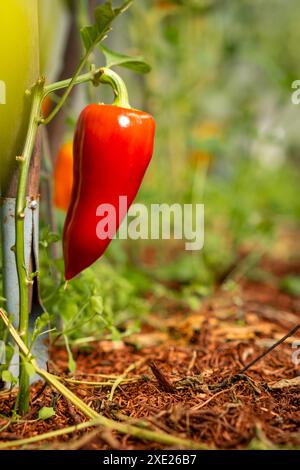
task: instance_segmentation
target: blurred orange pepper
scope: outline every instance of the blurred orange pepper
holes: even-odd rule
[[[194,132],[197,137],[201,139],[216,138],[214,137],[220,138],[222,134],[222,129],[219,123],[212,121],[204,121],[197,127],[196,128]]]
[[[203,144],[211,139],[219,141],[222,139],[222,130],[221,126],[217,123],[212,121],[204,121],[203,123],[195,128],[193,132],[193,136],[195,140]],[[205,166],[211,163],[215,156],[212,151],[202,149],[198,148],[194,148],[190,154],[190,160],[192,164]]]
[[[163,0],[159,0],[157,3],[158,9],[166,11],[176,9],[178,8],[178,4],[171,2],[173,1]]]
[[[64,211],[67,211],[70,202],[73,182],[73,142],[68,142],[63,145],[59,151],[55,165],[54,172],[54,203],[55,207]]]
[[[41,110],[42,112],[42,116],[45,118],[47,118],[52,110],[53,106],[53,102],[51,98],[48,96],[46,96],[42,102]]]

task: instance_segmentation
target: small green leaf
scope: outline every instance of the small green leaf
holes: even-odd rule
[[[81,37],[87,52],[89,52],[99,43],[104,39],[111,29],[111,24],[115,18],[125,11],[131,4],[133,0],[129,0],[125,2],[118,8],[113,8],[111,0],[107,0],[104,4],[97,7],[94,12],[95,20],[95,24],[87,26],[81,29]]]
[[[50,315],[46,312],[45,311],[42,315],[37,318],[35,322],[34,327],[31,338],[31,342],[30,349],[31,349],[38,336],[43,333],[49,324],[50,320]]]
[[[98,29],[96,25],[92,26],[89,26],[82,28],[80,32],[83,43],[87,51],[91,50],[97,43],[101,41],[103,37],[98,33]]]
[[[7,370],[6,370],[2,372],[2,376],[1,377],[3,382],[10,383],[14,384],[17,383],[17,379],[13,376],[11,372]]]
[[[28,376],[31,377],[35,374],[35,369],[32,364],[28,363],[29,362],[24,362],[24,364],[23,364],[25,369]]]
[[[151,67],[145,62],[143,57],[137,56],[139,57],[133,57],[118,53],[117,53],[102,45],[99,45],[100,48],[104,55],[106,59],[106,67],[121,66],[133,70],[140,73],[148,73],[151,71]]]
[[[114,10],[112,6],[112,1],[108,1],[103,4],[103,5],[96,8],[94,14],[96,22],[96,24],[100,33],[109,31],[110,26],[111,22],[113,21],[116,15]]]
[[[40,244],[45,248],[46,248],[51,244],[53,244],[59,241],[60,240],[60,236],[57,234],[50,231],[49,228],[44,228],[41,232]]]
[[[53,408],[51,407],[44,407],[40,409],[38,415],[38,419],[43,420],[47,420],[54,416],[55,416],[55,412]]]

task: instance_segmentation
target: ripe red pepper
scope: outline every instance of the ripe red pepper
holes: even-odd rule
[[[64,228],[63,243],[65,263],[65,279],[69,280],[94,263],[104,252],[111,241],[112,237],[100,240],[97,235],[97,226],[100,220],[96,209],[102,204],[111,204],[119,215],[119,196],[127,196],[129,208],[137,194],[148,166],[152,158],[155,132],[155,121],[149,114],[139,111],[114,105],[101,105],[93,104],[86,107],[82,112],[78,121],[74,141],[74,168],[72,196]],[[116,232],[122,221],[117,218]],[[121,103],[127,103],[125,98]],[[123,213],[122,218],[127,215]]]

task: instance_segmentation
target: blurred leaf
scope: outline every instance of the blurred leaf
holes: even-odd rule
[[[48,325],[50,321],[50,317],[48,313],[46,312],[36,319],[34,326],[33,332],[31,338],[31,348],[35,341],[38,336],[45,330]]]
[[[44,407],[40,409],[38,415],[38,419],[43,420],[47,420],[54,416],[56,414],[53,408],[54,407]]]
[[[283,290],[289,294],[295,296],[300,296],[300,276],[290,275],[285,277],[284,277],[281,282],[281,286],[282,290]]]
[[[139,57],[133,57],[118,53],[117,53],[106,47],[100,44],[100,48],[104,55],[106,59],[106,67],[121,66],[133,70],[140,73],[148,73],[151,71],[151,67],[145,62],[143,57],[137,56]]]
[[[98,314],[101,315],[103,314],[104,307],[103,302],[103,298],[100,296],[92,296],[90,300],[92,309]]]
[[[40,245],[44,247],[44,248],[48,248],[48,246],[57,242],[60,240],[60,236],[59,235],[55,233],[50,231],[49,227],[45,227],[41,232],[40,239]]]
[[[14,384],[18,383],[17,382],[17,380],[12,374],[9,370],[6,370],[2,372],[2,376],[1,377],[3,382]]]

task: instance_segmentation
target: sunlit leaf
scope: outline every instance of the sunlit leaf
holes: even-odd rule
[[[12,374],[9,370],[6,370],[2,372],[2,376],[1,377],[3,382],[15,384],[17,381],[17,380]]]
[[[125,2],[118,8],[113,8],[111,1],[106,1],[104,4],[97,7],[94,12],[95,20],[95,24],[87,26],[81,29],[81,37],[87,52],[91,51],[94,47],[104,39],[109,32],[111,28],[111,24],[114,20],[117,17],[127,9],[131,4],[133,0],[129,0]]]
[[[55,416],[55,412],[53,408],[51,407],[44,407],[39,410],[38,417],[41,420],[47,420],[54,416]]]
[[[139,56],[137,57],[128,56],[123,54],[117,53],[108,48],[103,45],[100,45],[100,48],[104,55],[106,59],[106,67],[118,66],[122,66],[140,73],[148,73],[151,71],[151,67],[144,61],[144,58]]]

